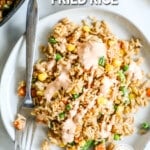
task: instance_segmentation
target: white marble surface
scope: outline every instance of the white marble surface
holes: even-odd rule
[[[0,28],[0,76],[2,72],[2,70],[12,48],[21,35],[24,33],[25,29],[26,13],[27,1],[26,1],[16,14],[4,25]],[[119,5],[117,6],[103,6],[105,5],[99,6],[95,6],[97,7],[112,10],[121,14],[125,16],[135,24],[142,31],[149,41],[150,41],[150,0],[119,0]],[[61,10],[76,7],[80,7],[82,6],[62,6],[56,5],[52,6],[51,4],[51,0],[39,0],[39,8],[40,18]],[[0,118],[0,150],[13,150],[14,143],[13,145],[13,143],[7,134],[2,124],[1,117]],[[86,5],[81,7],[86,7],[88,6],[92,7],[88,4]],[[0,98],[2,100],[5,98]]]

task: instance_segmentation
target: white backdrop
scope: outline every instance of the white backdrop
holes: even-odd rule
[[[95,7],[103,8],[117,12],[125,16],[130,20],[136,25],[139,27],[139,28],[144,34],[148,39],[150,42],[150,0],[119,0],[119,5],[117,6],[107,6],[101,5]],[[25,32],[26,11],[27,4],[27,0],[26,1],[16,14],[4,25],[0,28],[0,75],[1,75],[3,67],[12,48],[21,35]],[[61,10],[76,7],[80,7],[82,6],[68,6],[60,5],[62,6],[56,5],[51,6],[51,0],[39,0],[39,12],[40,18],[44,18],[43,17]],[[14,143],[13,145],[13,143],[10,139],[2,124],[1,117],[0,118],[0,150],[13,150]],[[90,6],[91,5],[87,4],[86,5],[82,7]]]

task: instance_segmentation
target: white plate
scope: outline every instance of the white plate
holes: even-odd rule
[[[150,47],[150,46],[147,40],[134,24],[132,24],[129,20],[118,14],[108,11],[90,7],[91,8],[80,8],[63,11],[57,13],[49,16],[45,18],[40,21],[38,27],[37,41],[37,45],[36,60],[39,56],[38,48],[40,44],[45,44],[47,40],[47,36],[52,26],[56,23],[62,18],[67,17],[71,19],[73,21],[78,23],[83,19],[87,18],[87,16],[94,16],[101,20],[104,20],[109,23],[110,26],[112,30],[119,38],[128,39],[133,36],[141,39],[143,45],[142,54],[145,59],[145,63],[144,63],[143,67],[146,72],[150,71],[150,67],[148,71],[148,66],[150,66],[150,51],[148,51]],[[12,140],[14,140],[14,129],[12,125],[16,112],[17,108],[17,105],[20,100],[16,94],[17,85],[20,80],[24,79],[25,71],[25,41],[23,35],[19,40],[16,45],[13,49],[10,55],[3,71],[3,73],[1,78],[0,97],[0,103],[2,119],[5,127]],[[150,123],[150,107],[146,107],[145,109],[141,108],[135,116],[136,120],[136,125],[138,125],[142,122],[145,121],[149,121]],[[129,144],[133,145],[135,147],[136,143],[140,140],[141,136],[136,133],[135,134],[129,137],[124,138],[123,142],[124,141]],[[37,150],[39,146],[38,141],[33,148]],[[41,138],[45,137],[43,133],[41,137],[41,132],[36,134],[40,134],[40,136],[36,136],[36,137]],[[138,150],[142,150],[145,148],[142,148]],[[40,141],[40,139],[37,140]],[[56,149],[58,148],[53,148]]]

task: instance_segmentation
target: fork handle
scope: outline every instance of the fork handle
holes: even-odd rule
[[[36,31],[38,19],[38,14],[37,1],[35,0],[29,0],[27,12],[27,16],[26,29],[26,97],[30,100],[27,102],[23,102],[25,103],[32,104],[31,95],[31,85],[33,69],[34,61],[35,49],[35,45]]]

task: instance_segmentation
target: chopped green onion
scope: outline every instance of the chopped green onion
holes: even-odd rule
[[[121,82],[125,82],[125,76],[123,70],[120,70],[118,73],[119,79],[120,77]]]
[[[86,142],[85,145],[80,148],[80,150],[89,150],[93,145],[94,147],[94,140],[90,140]]]
[[[101,142],[99,141],[94,141],[94,144],[95,146],[99,144]]]
[[[105,144],[106,139],[99,139],[98,141],[94,141],[94,146],[101,144]]]
[[[150,128],[150,124],[146,122],[142,123],[141,126],[140,131],[139,129],[140,134],[144,134],[147,133],[147,132]]]
[[[74,140],[73,142],[67,144],[71,145],[69,146],[74,146],[75,144]]]
[[[84,86],[82,89],[82,94],[84,91]]]
[[[63,112],[59,114],[59,118],[62,119],[66,118],[65,117],[65,112]]]
[[[101,143],[105,144],[103,143],[105,143],[105,139],[101,139]]]
[[[125,105],[127,105],[131,103],[130,99],[126,99],[124,102]]]
[[[114,140],[118,141],[119,139],[120,141],[120,135],[118,134],[114,134]]]
[[[121,86],[123,87],[120,87],[120,91],[122,91],[122,95],[125,96],[128,94],[128,91],[126,87],[125,86]]]
[[[58,53],[57,53],[55,57],[55,60],[58,61],[63,57]]]
[[[117,111],[118,107],[118,105],[114,105],[114,107],[115,113]]]
[[[54,122],[50,122],[50,127],[52,130],[55,126]]]
[[[71,105],[69,104],[66,105],[66,109],[67,111],[71,110]]]
[[[75,99],[79,98],[80,94],[73,94],[73,98]]]
[[[104,56],[103,56],[99,58],[98,65],[104,67],[105,65],[105,60]]]
[[[55,38],[53,37],[51,37],[48,39],[49,43],[54,44],[58,43],[57,42]]]
[[[127,66],[126,64],[123,68],[123,70],[124,72],[128,70],[129,68],[128,64]]]
[[[34,83],[38,80],[37,79],[36,77],[32,77],[32,83]]]
[[[146,130],[150,129],[150,124],[146,122],[145,122],[141,124],[141,128],[143,129],[147,129]]]

